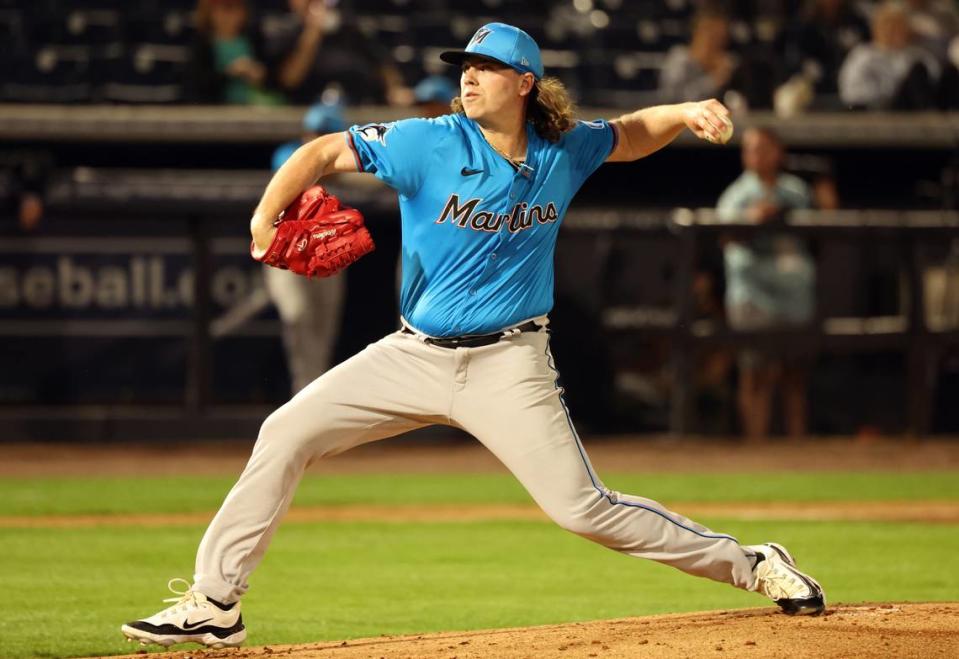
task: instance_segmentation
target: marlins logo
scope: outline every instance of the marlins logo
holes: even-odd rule
[[[372,123],[361,127],[357,131],[363,140],[369,142],[378,142],[386,147],[386,135],[392,128],[394,124],[380,124]]]
[[[467,46],[468,49],[471,46],[477,45],[481,44],[491,33],[493,31],[485,27],[482,27],[476,32]]]

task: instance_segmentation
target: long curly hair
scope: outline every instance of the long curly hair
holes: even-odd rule
[[[564,133],[572,129],[575,124],[575,107],[566,88],[558,78],[552,77],[545,77],[535,82],[527,104],[526,119],[533,124],[535,130],[543,138],[553,143],[557,142]],[[464,111],[461,99],[458,95],[451,101],[451,108],[454,113],[460,113]]]

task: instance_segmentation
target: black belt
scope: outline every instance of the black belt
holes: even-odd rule
[[[491,334],[481,335],[436,338],[428,337],[423,339],[425,343],[439,347],[452,349],[459,347],[479,347],[491,345],[506,337],[518,332],[534,332],[539,331],[541,326],[534,321],[530,321],[511,329]],[[408,334],[416,334],[411,330],[404,326],[401,331]]]

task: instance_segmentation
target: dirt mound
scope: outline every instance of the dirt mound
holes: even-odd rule
[[[276,646],[231,650],[183,651],[149,655],[155,657],[203,659],[318,658],[357,659],[508,659],[557,657],[568,658],[602,657],[606,659],[688,657],[788,657],[792,658],[855,657],[859,658],[916,657],[959,657],[959,603],[833,605],[823,616],[812,618],[791,618],[768,608],[619,619],[526,628],[383,637],[292,646]]]

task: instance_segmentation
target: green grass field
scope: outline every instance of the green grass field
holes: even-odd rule
[[[854,472],[717,474],[711,473],[603,474],[604,482],[611,488],[669,502],[760,501],[872,501],[959,500],[959,473],[951,471],[903,473]],[[236,479],[232,477],[191,477],[148,478],[43,478],[0,480],[0,516],[55,514],[95,514],[157,512],[177,513],[215,510]],[[307,476],[301,483],[294,505],[307,506],[367,503],[372,504],[446,504],[525,503],[531,500],[521,486],[508,474],[372,474]]]
[[[264,563],[253,576],[243,611],[253,645],[458,629],[492,628],[672,612],[767,605],[759,596],[684,575],[665,566],[624,557],[538,521],[447,523],[288,523],[281,528]],[[200,525],[125,527],[108,523],[94,528],[0,528],[0,578],[5,595],[0,603],[0,657],[73,656],[130,652],[117,629],[122,622],[160,610],[169,577],[191,577],[193,554],[204,528]],[[785,543],[807,569],[822,581],[832,602],[956,600],[959,589],[959,524],[852,522],[740,521],[701,519],[706,524],[751,543],[771,539]],[[830,474],[676,475],[629,474],[605,475],[609,486],[669,501],[828,501],[959,500],[959,472]],[[188,512],[214,510],[233,481],[229,479],[43,479],[7,479],[0,483],[0,515]],[[299,491],[296,505],[367,503],[505,503],[530,501],[508,475],[309,476]]]

